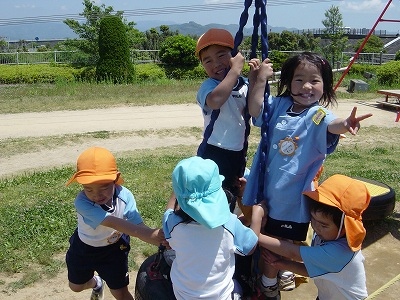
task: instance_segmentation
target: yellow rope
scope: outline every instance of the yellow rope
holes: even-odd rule
[[[391,285],[395,283],[396,281],[400,280],[400,274],[398,274],[398,275],[384,285],[373,293],[366,298],[366,300],[375,298],[378,295],[385,290]]]

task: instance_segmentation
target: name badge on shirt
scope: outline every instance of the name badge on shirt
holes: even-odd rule
[[[285,139],[281,140],[280,141],[278,145],[279,147],[279,152],[283,155],[289,156],[293,156],[297,147],[298,147],[296,142],[290,137],[286,137]]]
[[[322,120],[326,115],[326,112],[321,108],[319,108],[312,118],[313,122],[317,125],[319,125]]]

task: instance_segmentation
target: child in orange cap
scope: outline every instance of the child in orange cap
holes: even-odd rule
[[[134,197],[130,191],[121,185],[123,181],[121,174],[118,170],[114,156],[106,149],[98,147],[91,147],[82,153],[77,160],[77,171],[65,185],[75,182],[81,184],[83,189],[77,196],[74,202],[78,218],[78,225],[70,240],[70,246],[66,255],[66,261],[68,272],[69,285],[72,291],[77,292],[92,288],[91,300],[103,299],[104,285],[103,279],[110,289],[111,294],[117,299],[134,299],[128,289],[129,280],[128,271],[128,255],[130,248],[130,235],[157,246],[164,241],[162,232],[158,229],[152,229],[145,225],[137,208]],[[99,275],[94,275],[95,270]]]
[[[366,234],[362,221],[362,213],[368,207],[370,200],[370,195],[367,188],[362,182],[343,175],[336,175],[332,176],[325,181],[314,191],[308,191],[303,193],[310,201],[311,225],[315,232],[311,246],[301,246],[282,240],[261,234],[259,236],[259,245],[281,256],[276,255],[268,251],[263,254],[265,259],[278,269],[290,270],[298,274],[313,278],[318,290],[318,300],[339,299],[364,299],[368,296],[367,292],[365,271],[363,262],[364,258],[361,252],[361,246]],[[253,217],[257,218],[260,223],[265,214],[266,209],[263,202],[259,205],[253,206]]]
[[[203,140],[198,149],[197,155],[205,159],[211,159],[215,161],[221,173],[225,178],[222,186],[230,191],[238,197],[238,179],[242,177],[246,166],[247,148],[247,137],[250,131],[250,117],[247,106],[248,79],[241,75],[245,60],[241,53],[232,56],[231,52],[234,47],[234,39],[228,31],[223,29],[211,28],[198,39],[195,52],[206,72],[209,78],[204,81],[197,92],[197,101],[202,110],[204,121]],[[231,212],[234,208],[235,203],[231,203]]]

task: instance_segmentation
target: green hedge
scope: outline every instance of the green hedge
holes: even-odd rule
[[[392,85],[396,85],[400,84],[400,61],[391,61],[378,68],[377,71],[377,75],[378,83],[391,86]]]
[[[0,65],[0,84],[43,83],[70,82],[78,81],[91,82],[96,82],[96,67],[71,67],[73,66],[44,64],[38,65]],[[176,79],[198,79],[205,78],[206,75],[204,69],[200,65],[194,68],[183,69],[181,68],[169,68],[161,65],[150,63],[152,64],[142,64],[134,65],[135,72],[135,81],[155,81],[169,78]]]
[[[135,65],[135,71],[136,81],[153,81],[165,79],[167,78],[165,71],[161,66],[157,65],[158,64],[148,63],[150,64],[145,64]]]
[[[0,65],[0,84],[40,83],[73,82],[73,81],[96,82],[96,67],[89,67],[75,68],[71,66],[50,64],[32,65]],[[154,81],[167,79],[202,79],[206,78],[206,73],[201,65],[191,68],[176,68],[151,63],[153,64],[142,64],[134,65],[135,71],[135,82],[148,81]],[[375,66],[364,64],[354,64],[350,71],[350,75],[363,76],[364,72],[369,72],[376,75],[377,83],[388,88],[392,86],[398,86],[400,83],[400,61],[392,61],[383,65]],[[244,76],[248,75],[249,68],[246,63],[243,72]]]
[[[3,84],[35,83],[54,83],[60,81],[69,82],[76,81],[76,76],[80,76],[79,75],[80,70],[72,67],[65,66],[43,65],[0,65],[0,83]]]

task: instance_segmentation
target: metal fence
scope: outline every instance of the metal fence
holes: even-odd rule
[[[18,52],[0,53],[0,64],[47,64],[51,63],[60,64],[67,64],[81,62],[82,60],[82,53],[75,51],[44,51],[42,52],[37,51],[33,52]],[[159,54],[159,50],[131,50],[131,56],[133,63],[160,63]]]
[[[53,63],[57,64],[64,63],[71,63],[76,62],[78,53],[75,51],[46,51],[42,52],[20,52],[0,53],[0,64],[46,64]]]
[[[160,63],[159,52],[159,50],[132,50],[131,53],[132,61],[135,63]]]
[[[358,57],[356,62],[358,63],[378,65],[394,60],[396,55],[395,54],[375,53],[359,53]],[[354,59],[356,52],[342,52],[341,56],[339,61],[338,61],[336,66],[332,66],[332,68],[340,68],[348,65],[351,59]],[[245,58],[246,61],[250,60],[250,56],[251,52],[250,50],[241,50],[241,52]],[[291,55],[296,55],[304,51],[279,51]],[[261,53],[260,51],[256,53],[258,57],[261,57]]]
[[[82,61],[82,53],[75,51],[47,51],[43,52],[24,52],[0,53],[0,64],[47,64],[51,63],[60,64],[66,64],[80,62]],[[137,64],[144,63],[160,63],[159,50],[132,50],[131,53],[132,62]],[[380,64],[393,60],[394,60],[396,54],[372,53],[360,53],[357,59],[357,63]],[[338,66],[332,66],[335,68],[339,68],[342,66],[346,66],[356,53],[354,52],[343,52],[341,56],[340,63]],[[250,50],[243,50],[242,53],[247,61],[250,59]],[[299,53],[302,51],[282,51],[290,54]],[[260,58],[262,53],[257,53]]]

